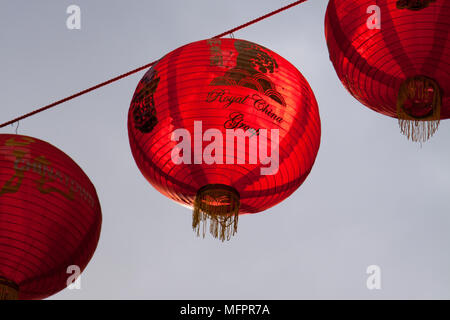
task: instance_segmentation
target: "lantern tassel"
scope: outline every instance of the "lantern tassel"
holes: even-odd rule
[[[237,231],[240,203],[240,197],[237,191],[233,188],[225,185],[217,184],[211,184],[203,187],[198,191],[194,202],[193,219],[193,229],[197,234],[197,236],[203,235],[205,237],[207,228],[208,220],[210,225],[209,229],[214,238],[218,238],[222,241],[229,240]]]
[[[427,141],[435,134],[439,127],[442,102],[442,95],[441,90],[436,81],[425,76],[413,76],[404,81],[400,87],[397,102],[397,115],[401,133],[413,141],[422,143]]]
[[[18,285],[13,282],[6,279],[0,277],[0,300],[18,300],[19,290],[19,289]]]
[[[398,119],[401,133],[414,142],[418,142],[422,143],[428,141],[437,131],[439,126],[440,120],[431,121],[409,120],[402,119]]]

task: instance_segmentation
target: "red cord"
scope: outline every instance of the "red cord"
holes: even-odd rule
[[[242,25],[227,31],[218,35],[212,38],[219,38],[225,36],[242,29],[260,21],[270,17],[281,12],[291,8],[304,2],[308,0],[299,0],[281,8],[271,12],[267,14],[248,22]]]
[[[89,88],[67,97],[40,108],[4,123],[0,125],[0,129],[16,122],[32,116],[39,113],[68,101],[114,82],[129,76],[140,71],[150,67],[154,65],[156,61],[150,63],[128,72],[106,81]],[[251,25],[274,15],[291,8],[308,0],[300,0],[290,4],[246,23],[237,27],[215,36],[214,38],[220,38],[247,27]]]
[[[63,99],[57,101],[38,109],[23,115],[7,122],[1,125],[0,124],[0,128],[4,127],[39,113],[56,106],[73,99],[77,97],[102,87],[119,80],[142,70],[150,67],[156,63],[156,61],[146,65],[133,70],[106,81],[72,95]]]

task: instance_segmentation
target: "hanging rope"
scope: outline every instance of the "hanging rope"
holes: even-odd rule
[[[292,3],[269,13],[260,17],[250,21],[244,24],[229,30],[214,37],[212,38],[220,38],[225,36],[231,33],[233,33],[237,31],[247,27],[253,24],[270,17],[293,7],[307,1],[308,0],[300,0]]]
[[[54,107],[68,101],[85,94],[107,85],[133,74],[150,67],[156,63],[156,61],[146,65],[106,81],[84,90],[65,98],[52,103],[48,105],[16,118],[5,123],[0,125],[0,129],[16,122],[32,116],[39,113]]]
[[[158,61],[155,61],[150,63],[128,72],[106,81],[84,90],[62,99],[40,108],[11,120],[0,125],[0,129],[16,122],[35,115],[49,109],[64,103],[68,101],[115,82],[131,75],[138,72],[148,68],[154,65]],[[308,0],[300,0],[292,3],[246,23],[215,36],[212,38],[220,38],[233,33],[272,16],[289,9],[295,6],[307,1]]]

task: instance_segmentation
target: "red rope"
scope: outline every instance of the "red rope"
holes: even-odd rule
[[[133,70],[101,83],[89,88],[67,97],[63,99],[57,101],[38,109],[11,120],[0,125],[0,129],[16,122],[32,116],[36,114],[61,104],[68,101],[85,94],[107,85],[126,77],[142,70],[150,67],[156,63],[156,61],[146,65]]]
[[[102,87],[124,78],[129,76],[140,71],[148,68],[154,65],[156,61],[150,63],[128,72],[106,81],[84,90],[62,99],[28,113],[11,120],[0,125],[0,128],[10,125],[16,122],[32,116],[66,102],[80,96],[88,93]],[[300,0],[294,2],[290,4],[260,17],[250,21],[244,24],[215,36],[214,38],[220,38],[247,27],[253,24],[300,4],[308,0]]]
[[[242,29],[247,27],[253,24],[270,17],[277,14],[281,12],[289,9],[306,1],[308,0],[300,0],[292,3],[281,8],[271,12],[267,14],[248,22],[242,25],[215,36],[215,37],[212,38],[219,38],[225,36]]]

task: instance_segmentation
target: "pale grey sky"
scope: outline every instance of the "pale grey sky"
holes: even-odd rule
[[[51,298],[58,299],[299,299],[331,298],[386,299],[450,298],[450,202],[447,197],[450,186],[450,123],[443,121],[437,134],[421,148],[401,135],[396,120],[382,116],[364,107],[350,96],[339,81],[328,58],[323,27],[327,0],[310,0],[304,4],[238,32],[234,36],[266,46],[292,62],[308,80],[318,99],[322,123],[322,143],[314,168],[306,181],[290,198],[263,213],[240,217],[238,234],[230,242],[222,243],[209,237],[203,240],[196,237],[191,228],[191,212],[161,195],[143,178],[135,164],[129,147],[126,123],[129,104],[136,86],[144,71],[20,123],[19,132],[50,142],[71,156],[85,171],[96,187],[103,208],[103,227],[98,249],[82,277],[82,290],[65,290]],[[157,59],[181,45],[212,36],[291,2],[275,0],[163,0],[107,0],[42,0],[38,1],[0,0],[0,118],[2,122],[107,79]],[[374,263],[382,269],[382,290],[369,291],[366,287],[366,268]],[[80,5],[82,14],[82,30],[66,29],[66,8],[71,4]],[[11,126],[0,131],[11,133],[15,130]]]

